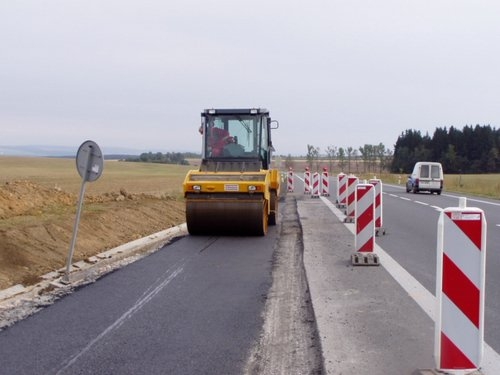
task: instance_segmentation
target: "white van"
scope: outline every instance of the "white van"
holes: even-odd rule
[[[441,163],[435,162],[417,162],[414,167],[412,174],[408,178],[406,186],[406,192],[410,192],[417,193],[421,191],[428,191],[431,193],[441,194],[443,187],[443,172]]]

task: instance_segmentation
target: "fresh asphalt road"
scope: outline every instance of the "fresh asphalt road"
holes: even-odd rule
[[[273,251],[278,237],[277,227],[271,227],[267,237],[185,237],[149,256],[102,278],[96,283],[86,286],[0,333],[0,374],[241,374],[252,346],[258,341],[263,322],[262,313],[265,303],[265,296],[271,284]]]
[[[440,195],[425,193],[406,193],[404,186],[384,185],[383,206],[383,225],[386,229],[386,235],[377,237],[376,242],[392,257],[411,274],[429,291],[435,296],[436,268],[437,226],[440,210],[449,207],[458,207],[459,195],[444,192]],[[497,248],[500,243],[500,202],[488,199],[467,197],[467,207],[478,207],[484,211],[487,222],[487,245],[485,307],[485,340],[496,352],[500,354],[500,253]]]

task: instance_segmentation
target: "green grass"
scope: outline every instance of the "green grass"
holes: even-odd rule
[[[464,193],[487,197],[498,199],[500,199],[500,174],[482,174],[480,175],[445,175],[445,181],[444,183],[446,191],[451,191],[460,193]]]
[[[444,179],[444,191],[447,192],[461,193],[497,199],[500,199],[500,174],[477,174],[459,175],[445,174]],[[359,181],[368,180],[375,177],[381,179],[385,183],[405,186],[408,176],[407,174],[394,174],[384,173],[380,174],[376,173],[360,173],[355,175],[361,180]],[[339,173],[334,173],[331,175],[335,176]]]
[[[141,193],[159,195],[167,195],[177,197],[182,196],[182,183],[188,170],[194,166],[186,166],[148,163],[105,161],[101,177],[97,181],[86,183],[86,194],[101,194],[113,192],[118,192],[123,189],[129,193]],[[68,192],[78,194],[81,188],[82,180],[77,171],[75,159],[24,157],[12,157],[0,156],[0,183],[16,180],[28,180],[42,186],[52,188],[57,187]]]
[[[196,165],[187,166],[145,163],[105,161],[102,175],[97,181],[86,183],[86,194],[101,194],[113,192],[118,192],[123,189],[130,193],[141,193],[157,195],[168,195],[178,198],[182,197],[182,183],[188,170],[197,168],[198,161],[192,161]],[[14,180],[28,180],[49,188],[58,187],[68,192],[78,194],[81,186],[81,178],[77,172],[75,159],[24,157],[12,157],[0,156],[0,184]],[[470,175],[445,175],[444,190],[450,192],[462,193],[500,199],[500,174]],[[407,174],[383,174],[366,173],[357,175],[360,180],[369,179],[375,176],[386,183],[406,185]],[[337,172],[331,175],[336,176]]]

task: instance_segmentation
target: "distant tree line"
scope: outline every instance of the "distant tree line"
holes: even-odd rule
[[[155,163],[170,164],[189,165],[189,162],[185,159],[192,158],[200,158],[200,154],[190,153],[168,152],[164,154],[160,152],[152,153],[154,152],[149,152],[140,154],[139,157],[134,157],[128,158],[124,161],[139,162],[146,162]]]
[[[350,147],[339,147],[331,145],[327,147],[324,154],[320,153],[320,148],[312,145],[308,144],[306,157],[307,165],[311,170],[319,171],[321,165],[325,166],[326,161],[330,172],[338,167],[342,171],[348,173],[381,173],[389,168],[391,164],[392,154],[392,150],[386,148],[384,144],[380,143],[377,145],[367,144],[357,149]],[[289,155],[286,160],[286,167],[293,167],[292,157]]]
[[[466,126],[461,130],[454,127],[446,128],[437,128],[431,138],[428,134],[422,135],[418,130],[405,130],[398,138],[395,145],[391,168],[392,173],[410,173],[416,161],[434,161],[442,163],[444,171],[448,173],[500,173],[500,159],[499,155],[500,145],[500,130],[493,128],[489,125],[485,126],[475,125],[477,126]]]

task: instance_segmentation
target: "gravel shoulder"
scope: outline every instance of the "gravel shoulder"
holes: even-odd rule
[[[288,195],[281,206],[280,221],[280,238],[274,255],[273,284],[268,294],[265,309],[263,331],[258,344],[251,355],[247,364],[246,375],[308,374],[323,374],[323,362],[318,334],[306,276],[303,263],[303,251],[302,230],[298,216],[296,197]]]

